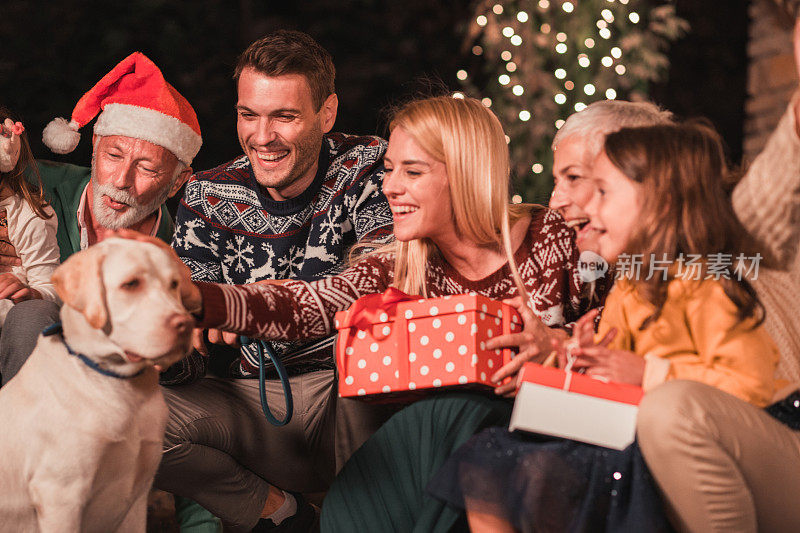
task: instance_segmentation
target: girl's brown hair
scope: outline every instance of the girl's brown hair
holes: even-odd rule
[[[739,321],[752,317],[758,326],[764,319],[764,309],[750,283],[734,271],[738,256],[751,257],[755,255],[753,241],[735,214],[726,190],[734,172],[727,163],[721,138],[712,126],[704,122],[694,121],[686,123],[624,129],[606,136],[605,152],[612,163],[630,179],[643,185],[641,216],[638,227],[633,233],[626,251],[630,254],[642,254],[642,272],[651,272],[652,259],[668,261],[671,266],[692,255],[702,257],[700,277],[706,277],[709,257],[727,258],[723,263],[724,276],[719,277],[726,295],[737,305]],[[654,275],[649,279],[632,280],[638,292],[656,307],[656,312],[643,324],[643,328],[658,317],[666,300],[669,277]]]
[[[0,174],[0,186],[6,186],[15,194],[24,198],[31,208],[40,218],[49,219],[53,215],[46,213],[44,209],[48,204],[44,197],[41,178],[28,141],[27,132],[23,132],[20,136],[20,154],[18,162],[10,172]],[[8,117],[15,122],[20,120],[6,108],[0,105],[0,124]],[[34,185],[25,175],[26,171],[35,181]]]

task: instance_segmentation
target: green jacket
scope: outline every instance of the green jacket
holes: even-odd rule
[[[46,198],[56,213],[58,221],[57,237],[62,263],[71,255],[80,250],[80,230],[77,218],[77,213],[80,202],[81,196],[90,179],[90,168],[70,164],[39,160],[37,164]],[[165,205],[161,205],[162,214],[160,224],[156,236],[165,242],[170,243],[174,232],[174,226],[173,221]]]

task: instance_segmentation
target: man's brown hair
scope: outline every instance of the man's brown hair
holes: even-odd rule
[[[305,77],[310,87],[313,104],[318,112],[327,97],[334,93],[335,68],[330,54],[310,36],[302,32],[289,30],[279,30],[254,42],[239,56],[233,77],[237,82],[244,68],[252,68],[260,73],[270,77],[292,74],[299,74]]]

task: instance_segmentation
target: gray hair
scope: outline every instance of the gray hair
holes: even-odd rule
[[[604,100],[592,103],[580,112],[573,113],[556,133],[552,143],[552,149],[555,150],[560,142],[567,138],[575,136],[584,139],[586,149],[592,157],[598,155],[602,149],[606,136],[623,128],[630,127],[643,127],[671,123],[673,119],[672,113],[661,109],[655,104],[648,102],[633,102],[617,100]]]

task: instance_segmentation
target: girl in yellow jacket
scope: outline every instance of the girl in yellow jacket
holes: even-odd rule
[[[646,391],[669,379],[685,379],[703,382],[759,406],[767,405],[774,392],[773,376],[779,355],[763,326],[764,311],[748,279],[756,278],[761,257],[753,248],[722,187],[730,180],[719,136],[712,128],[696,123],[621,130],[607,137],[605,147],[594,163],[595,194],[586,209],[592,220],[580,233],[595,239],[601,256],[610,263],[617,263],[617,281],[606,301],[597,337],[605,340],[597,344],[584,342],[591,334],[590,315],[580,321],[575,332],[580,345],[570,352],[576,358],[572,368],[601,378],[643,386]]]

